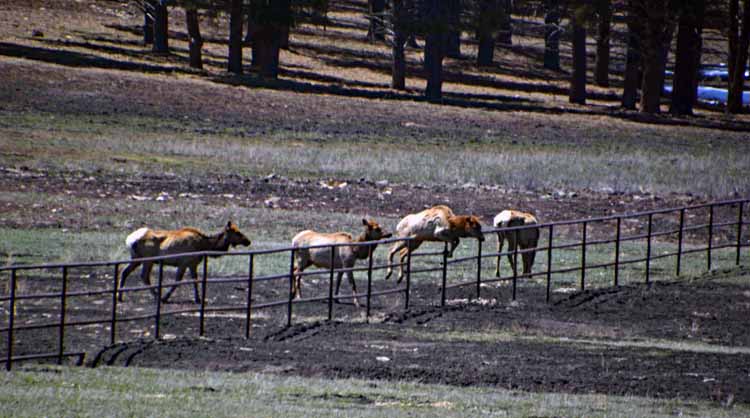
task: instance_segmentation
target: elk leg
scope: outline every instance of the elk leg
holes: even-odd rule
[[[301,299],[301,279],[302,278],[301,274],[304,269],[296,266],[293,272],[292,285],[292,294],[295,299]]]
[[[418,249],[422,242],[423,241],[411,241],[406,247],[401,250],[400,257],[400,274],[398,279],[397,284],[400,284],[404,277],[404,259],[411,253]]]
[[[451,247],[448,256],[450,258],[452,258],[455,250],[459,244],[460,241],[459,238],[455,238],[455,239],[451,241]]]
[[[524,274],[529,274],[531,273],[535,258],[536,252],[537,251],[531,251],[533,252],[524,253],[523,257],[524,267]],[[530,248],[534,248],[535,250],[535,246],[533,247],[528,247]]]
[[[399,260],[399,265],[400,269],[398,278],[397,283],[397,285],[400,284],[404,277],[404,261],[406,257],[407,257],[411,250],[410,248],[404,248],[400,251]]]
[[[512,268],[514,276],[515,275],[517,275],[517,271],[515,259],[514,254],[516,250],[516,242],[510,239],[509,240],[509,247],[508,249],[510,252],[507,256],[510,264]]]
[[[179,266],[176,274],[175,283],[179,283],[182,279],[184,275],[186,268],[183,266]],[[167,292],[162,298],[162,302],[167,303],[169,298],[173,292],[177,289],[177,284],[173,284]]]
[[[122,290],[124,287],[126,278],[142,263],[138,262],[133,262],[126,267],[121,274],[119,286],[120,290],[118,293],[118,299],[121,303],[123,300],[123,294]]]
[[[347,271],[347,276],[352,288],[354,299],[353,297],[354,305],[357,307],[361,306],[359,304],[357,295],[356,284],[354,279],[353,272],[349,271],[348,273]]]
[[[338,298],[340,287],[341,282],[344,274],[343,272],[338,272],[337,275],[336,285],[335,294],[335,301],[336,303],[340,303]]]
[[[198,304],[201,302],[198,287],[198,279],[197,266],[191,266],[190,269],[191,275],[193,279],[194,293],[195,303]]]
[[[389,252],[388,261],[387,274],[386,272],[385,280],[387,280],[391,277],[393,268],[392,270],[393,256],[399,251],[406,247],[406,242],[401,241],[403,242],[399,242],[392,246]]]
[[[499,231],[497,234],[497,253],[501,253],[502,251],[503,246],[504,242],[504,237]],[[496,258],[496,271],[495,273],[496,277],[500,277],[500,267],[501,257],[499,254]]]
[[[141,273],[141,278],[145,286],[149,286],[151,293],[155,296],[157,296],[157,290],[153,288],[150,288],[151,284],[150,281],[150,277],[151,271],[153,267],[153,262],[144,262]]]

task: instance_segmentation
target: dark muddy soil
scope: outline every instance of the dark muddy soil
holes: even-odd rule
[[[164,341],[137,340],[111,346],[89,358],[91,365],[113,365],[266,372],[325,377],[352,377],[388,380],[408,380],[456,385],[484,385],[523,390],[670,397],[736,402],[750,402],[750,325],[746,320],[750,302],[750,285],[723,281],[719,273],[699,279],[604,289],[559,296],[553,304],[545,304],[538,289],[526,289],[522,302],[508,303],[507,288],[487,287],[480,302],[467,302],[469,289],[456,291],[447,307],[434,306],[430,299],[438,289],[421,283],[416,288],[416,300],[410,310],[381,314],[366,323],[351,319],[357,315],[351,306],[336,305],[342,320],[306,322],[287,328],[256,326],[249,341],[237,335],[241,320],[214,321],[210,326],[207,338],[177,338]],[[398,306],[393,300],[376,301],[377,309]],[[743,270],[739,275],[746,278],[750,272]]]
[[[326,321],[328,305],[325,301],[294,304],[292,327],[286,327],[287,305],[252,311],[250,338],[245,339],[247,287],[241,282],[212,284],[207,292],[204,337],[199,337],[200,317],[189,286],[179,290],[168,304],[161,305],[160,340],[155,340],[155,319],[138,319],[155,312],[155,300],[145,291],[130,292],[118,308],[118,319],[131,319],[117,324],[117,343],[109,346],[109,324],[66,327],[66,352],[85,352],[87,364],[244,372],[251,371],[332,378],[353,377],[381,380],[404,380],[455,385],[481,385],[523,390],[613,394],[750,403],[750,323],[746,320],[750,305],[750,270],[715,272],[699,278],[553,295],[552,303],[544,303],[544,289],[535,285],[520,287],[518,301],[510,301],[510,286],[483,285],[481,299],[474,299],[474,286],[449,290],[447,306],[439,307],[440,286],[425,279],[412,284],[410,309],[404,310],[403,293],[372,298],[372,317],[346,299],[333,305],[333,321]],[[70,282],[68,293],[84,293],[67,301],[68,322],[107,320],[111,314],[111,295],[91,294],[112,281],[94,274]],[[15,354],[22,355],[57,348],[58,328],[17,332]],[[17,326],[54,320],[60,308],[58,300],[20,301],[17,311]],[[284,297],[287,281],[256,283],[253,299],[255,305]],[[40,277],[25,281],[23,294],[54,291],[60,280]],[[325,295],[327,280],[308,280],[306,298]],[[373,290],[393,289],[394,283],[376,280]],[[0,332],[0,355],[5,355],[7,334]]]

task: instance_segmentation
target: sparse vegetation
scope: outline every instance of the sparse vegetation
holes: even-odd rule
[[[340,414],[353,417],[429,417],[501,416],[516,417],[539,416],[638,417],[668,417],[678,415],[725,417],[741,417],[750,413],[746,405],[734,405],[728,408],[705,402],[672,400],[658,400],[640,397],[532,393],[491,388],[469,388],[401,382],[368,381],[353,379],[316,379],[259,374],[175,371],[147,369],[33,367],[0,376],[0,414],[17,416],[26,414],[50,416],[74,415],[81,416],[99,416],[103,414],[115,416],[204,416],[225,417],[249,414],[256,416],[327,416]]]

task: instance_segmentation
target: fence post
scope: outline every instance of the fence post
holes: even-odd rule
[[[295,249],[292,249],[290,253],[289,283],[289,291],[287,311],[287,327],[290,327],[292,323],[292,304],[294,296],[293,292],[294,288],[294,269],[295,253]]]
[[[679,223],[678,238],[678,247],[676,269],[676,276],[679,276],[681,272],[681,261],[683,241],[683,234],[685,215],[685,208],[681,208],[680,211]]]
[[[159,265],[157,297],[156,313],[155,326],[155,338],[158,339],[160,338],[160,324],[161,308],[161,304],[163,281],[163,260],[159,260]]]
[[[335,248],[332,244],[330,252],[330,262],[329,269],[330,267],[329,283],[328,306],[328,321],[332,321],[333,307],[333,288],[334,276],[335,254]],[[342,265],[343,268],[343,262]]]
[[[652,228],[653,214],[649,213],[648,217],[647,234],[647,243],[646,266],[646,284],[650,284],[650,268],[651,254]]]
[[[245,338],[248,339],[250,335],[251,323],[252,302],[253,290],[254,264],[254,255],[252,252],[249,256],[248,285],[247,298],[246,315]]]
[[[514,242],[515,244],[513,250],[513,264],[512,293],[512,300],[514,301],[516,300],[517,284],[517,265],[518,259],[517,261],[519,243],[518,240],[518,230],[514,230]]]
[[[114,267],[114,281],[113,285],[112,306],[111,318],[110,331],[110,345],[113,345],[115,343],[116,335],[117,310],[118,304],[117,296],[118,288],[119,264],[116,263]]]
[[[411,274],[411,238],[407,242],[407,256],[406,277],[405,300],[405,309],[409,309],[410,288]]]
[[[618,217],[617,220],[616,230],[615,247],[615,260],[614,269],[615,267],[614,276],[614,285],[615,287],[619,286],[619,271],[620,251],[621,229],[621,217]]]
[[[481,279],[482,257],[482,253],[483,241],[477,240],[478,244],[477,262],[476,285],[476,298],[480,300]]]
[[[740,265],[741,247],[742,230],[743,222],[743,212],[744,202],[739,202],[738,219],[737,242],[736,261],[736,265]]]
[[[14,325],[16,305],[16,289],[17,273],[16,269],[11,270],[10,295],[9,317],[8,326],[7,351],[6,371],[10,371],[12,367],[14,334]]]
[[[447,271],[448,245],[447,241],[444,245],[444,250],[442,256],[442,276],[441,299],[441,307],[445,307],[446,297],[446,293]]]
[[[551,283],[551,279],[552,257],[553,233],[553,225],[551,224],[549,225],[548,238],[547,259],[546,290],[546,302],[549,302],[550,298]]]
[[[582,238],[581,269],[581,275],[580,279],[581,283],[581,291],[585,290],[585,282],[586,260],[587,234],[587,222],[585,220],[582,227]]]
[[[58,365],[61,365],[63,360],[64,354],[64,343],[66,315],[67,293],[67,287],[68,279],[67,268],[65,265],[62,269],[62,285],[61,298],[60,317],[60,321],[58,347]]]
[[[373,247],[371,244],[368,248],[368,261],[367,284],[366,309],[366,318],[370,318],[371,304],[372,277],[373,261]]]
[[[707,268],[709,272],[711,269],[712,244],[713,238],[713,228],[714,208],[713,204],[709,206],[709,217],[708,234],[707,257]]]
[[[207,283],[207,263],[208,257],[204,255],[203,262],[203,266],[201,288],[201,295],[200,312],[199,314],[200,318],[199,335],[204,337],[205,331],[205,307],[206,303]]]

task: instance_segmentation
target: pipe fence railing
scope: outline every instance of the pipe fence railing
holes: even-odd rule
[[[153,338],[162,338],[161,324],[166,316],[196,315],[198,319],[197,334],[205,336],[207,315],[228,312],[238,313],[243,317],[245,338],[250,337],[254,311],[271,308],[286,307],[286,326],[292,325],[295,305],[314,302],[327,302],[327,320],[334,319],[334,301],[349,300],[357,304],[358,298],[365,297],[365,316],[371,317],[372,298],[402,293],[404,310],[409,308],[413,276],[439,274],[440,304],[446,305],[449,290],[474,287],[470,297],[481,298],[483,287],[500,282],[509,283],[511,300],[516,300],[520,280],[543,279],[545,286],[545,297],[548,302],[553,291],[553,275],[567,275],[578,273],[578,290],[587,289],[587,275],[596,270],[611,269],[613,286],[620,286],[625,266],[643,263],[643,283],[651,283],[653,262],[674,256],[674,275],[682,275],[686,255],[705,252],[705,271],[712,270],[714,255],[717,251],[731,249],[734,253],[734,265],[740,264],[743,249],[749,245],[743,229],[747,223],[744,209],[750,199],[740,199],[692,206],[594,218],[503,228],[484,228],[485,236],[500,232],[516,241],[525,230],[536,229],[541,240],[535,248],[521,248],[517,245],[504,251],[484,251],[482,241],[476,240],[476,254],[449,257],[448,244],[440,251],[408,254],[403,261],[376,263],[374,249],[379,245],[410,241],[410,238],[394,238],[370,242],[267,249],[238,252],[201,252],[128,260],[30,265],[13,265],[0,268],[0,311],[6,318],[0,332],[6,348],[0,360],[9,371],[14,363],[29,360],[55,359],[61,365],[65,358],[74,358],[79,365],[85,360],[85,352],[70,349],[68,330],[76,327],[101,326],[108,328],[109,345],[117,343],[119,324],[140,321],[152,321]],[[164,266],[171,260],[189,256],[203,257],[198,280],[165,283]],[[135,262],[152,262],[158,267],[156,284],[120,287],[121,266]],[[165,310],[162,299],[165,291],[191,285],[200,287],[198,306]],[[327,276],[327,295],[295,299],[293,291],[295,275],[300,277]],[[247,273],[209,277],[209,257],[247,258]],[[298,251],[330,251],[328,268],[295,273],[295,256]],[[242,304],[209,304],[206,293],[220,285],[243,285],[244,300]],[[366,291],[359,293],[334,295],[334,276],[366,272]],[[149,291],[155,295],[151,311],[124,312],[119,296]],[[373,290],[373,272],[404,268],[404,282],[384,290]],[[369,247],[365,266],[343,267],[340,256],[340,247]],[[99,298],[90,303],[109,306],[102,318],[76,312],[81,307],[70,307],[75,298]],[[71,272],[100,269],[111,272],[111,284],[101,288],[101,283],[74,277]],[[518,272],[519,260],[533,254],[544,255],[544,270],[526,273]],[[17,341],[20,332],[43,332],[50,346],[29,348]],[[483,260],[491,259],[500,264],[500,257],[511,260],[511,274],[503,276],[498,272],[488,276]],[[258,295],[258,285],[280,282],[282,298],[265,300]],[[276,257],[274,267],[283,266],[286,254],[289,261],[283,272],[259,274],[262,257]],[[59,290],[40,293],[24,293],[24,280],[42,282]],[[645,240],[645,256],[624,258],[623,246]],[[656,239],[659,243],[674,242],[675,250],[654,254]],[[699,217],[702,210],[708,222],[690,225],[689,219]],[[32,349],[53,351],[16,354],[21,345],[27,352]],[[47,308],[40,318],[32,316],[39,306]],[[441,257],[438,265],[424,261],[428,257]],[[615,247],[609,251],[592,251],[607,244]],[[450,274],[458,277],[458,281],[449,283],[449,267],[453,269]],[[575,266],[564,261],[573,252]],[[727,238],[722,242],[713,242],[723,235]],[[49,313],[51,305],[58,309],[56,313]],[[656,224],[668,226],[657,231]],[[631,249],[642,251],[642,244]],[[607,260],[589,261],[604,256]]]

